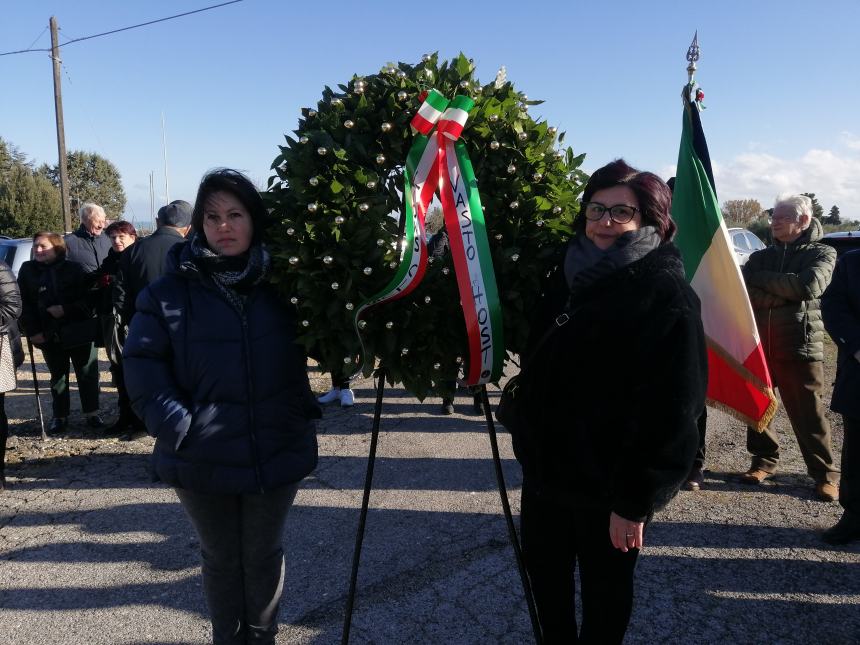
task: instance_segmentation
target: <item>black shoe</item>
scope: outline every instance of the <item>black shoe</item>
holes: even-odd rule
[[[48,432],[55,434],[64,432],[67,428],[67,420],[64,418],[54,418],[49,425]]]
[[[118,436],[128,431],[132,426],[128,418],[121,415],[120,416],[115,423],[105,428],[104,433],[109,436]]]
[[[146,430],[140,427],[134,427],[134,425],[129,433],[122,437],[121,441],[136,441],[143,438],[149,436]]]
[[[848,513],[844,513],[836,525],[824,531],[821,535],[822,539],[829,544],[834,545],[841,545],[860,540],[860,522],[847,514]]]
[[[94,414],[86,417],[86,422],[89,427],[96,429],[105,427],[105,423],[98,414]]]
[[[683,488],[689,491],[699,491],[704,481],[703,472],[700,468],[693,468],[689,474]]]
[[[484,414],[484,408],[482,398],[478,395],[474,395],[473,400],[473,411],[477,414]]]
[[[440,409],[440,413],[444,415],[450,415],[454,414],[454,407],[452,401],[443,401],[442,405]]]

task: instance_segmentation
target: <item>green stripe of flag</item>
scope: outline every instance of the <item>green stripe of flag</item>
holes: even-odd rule
[[[674,241],[681,251],[687,280],[692,280],[722,220],[722,216],[718,201],[710,182],[705,168],[695,149],[693,125],[690,111],[697,108],[689,101],[684,112],[682,134],[676,173],[672,207],[672,217],[678,225],[678,232]]]

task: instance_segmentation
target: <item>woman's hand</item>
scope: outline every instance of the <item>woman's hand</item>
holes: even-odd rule
[[[43,333],[38,333],[29,337],[30,341],[35,345],[44,344],[46,341],[45,337]]]
[[[627,552],[629,548],[642,548],[644,544],[644,522],[634,522],[626,519],[613,512],[610,514],[609,527],[610,538],[613,546],[623,552]]]
[[[64,310],[62,305],[51,305],[46,308],[47,313],[48,313],[53,317],[57,319],[62,318],[65,314]]]

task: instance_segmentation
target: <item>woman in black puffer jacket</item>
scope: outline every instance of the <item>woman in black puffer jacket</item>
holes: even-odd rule
[[[314,421],[321,415],[307,380],[305,353],[295,341],[295,314],[266,281],[270,258],[260,239],[266,211],[254,184],[238,172],[224,169],[211,172],[201,182],[194,209],[191,241],[173,248],[174,268],[140,294],[123,353],[126,386],[134,409],[156,440],[152,463],[156,477],[175,489],[200,538],[204,586],[211,615],[214,643],[274,643],[284,568],[282,545],[283,524],[300,482],[317,464],[317,448]]]
[[[14,377],[17,367],[23,363],[24,357],[20,335],[17,325],[17,320],[21,313],[21,295],[13,272],[5,262],[0,261],[0,334],[4,343],[8,343],[12,360],[11,365],[0,364],[0,369]],[[8,389],[4,388],[4,392],[0,392],[0,493],[5,489],[5,458],[6,444],[8,437],[8,420],[5,410],[5,393]],[[7,388],[15,385],[11,382]],[[4,358],[0,354],[0,362]]]
[[[527,432],[515,438],[515,452],[523,467],[521,525],[524,554],[546,643],[621,643],[632,610],[634,566],[652,514],[674,497],[690,469],[698,442],[697,420],[704,407],[707,378],[706,352],[698,298],[686,282],[678,249],[670,242],[676,228],[669,216],[671,197],[668,187],[655,174],[638,171],[619,159],[596,171],[585,188],[576,234],[560,252],[557,267],[548,280],[532,327],[520,395],[526,408]],[[575,615],[574,572],[579,567],[583,613],[579,635]]]

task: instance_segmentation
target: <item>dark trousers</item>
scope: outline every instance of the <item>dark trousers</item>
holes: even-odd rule
[[[609,510],[587,509],[570,510],[545,501],[535,495],[526,481],[522,489],[521,531],[525,563],[533,589],[538,614],[546,644],[565,643],[590,643],[609,644],[622,642],[632,612],[633,594],[633,576],[639,549],[631,549],[625,554],[612,546],[609,535]],[[582,591],[582,625],[578,636],[574,602],[575,592],[575,570],[578,562]]]
[[[693,465],[691,472],[698,471],[702,471],[704,467],[706,452],[706,439],[707,417],[707,408],[706,406],[697,421],[697,426],[699,434],[699,442],[696,454],[694,458]]]
[[[274,644],[278,626],[278,610],[284,582],[283,530],[287,513],[296,495],[298,483],[262,494],[227,495],[198,493],[184,489],[175,490],[199,537],[201,548],[203,585],[212,623],[214,645],[254,644]]]
[[[70,397],[68,380],[71,360],[77,379],[80,399],[83,413],[93,413],[99,410],[99,376],[97,351],[93,343],[68,349],[57,343],[46,343],[41,349],[50,373],[50,379],[52,398],[52,409],[54,418],[67,418],[70,410]]]
[[[5,393],[0,393],[0,484],[5,485],[5,459],[6,445],[9,434],[8,418],[5,411]]]
[[[839,501],[845,512],[860,524],[860,418],[847,417],[843,415],[844,427],[844,436],[841,460],[841,481],[839,495]]]
[[[823,364],[819,361],[808,362],[798,361],[771,361],[769,367],[774,386],[779,390],[781,400],[789,419],[809,474],[817,483],[828,482],[838,484],[839,472],[834,463],[831,446],[831,430],[820,395],[823,385]],[[753,457],[752,466],[770,473],[776,472],[779,459],[779,445],[776,432],[770,426],[761,433],[747,427],[747,448]]]

